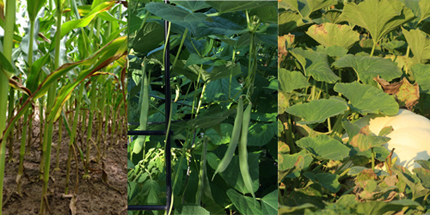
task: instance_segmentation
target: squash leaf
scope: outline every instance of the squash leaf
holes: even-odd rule
[[[344,8],[341,17],[341,19],[364,28],[368,30],[372,37],[374,44],[378,43],[382,37],[404,23],[410,20],[415,17],[412,10],[404,6],[400,1],[378,0],[366,0],[358,4],[352,3],[347,3]]]
[[[290,114],[301,117],[305,120],[298,123],[302,124],[309,124],[320,123],[324,122],[327,118],[338,115],[344,113],[348,107],[344,100],[336,99],[332,98],[332,99],[313,100],[308,103],[302,104],[297,104],[286,109],[285,111]]]
[[[373,81],[373,78],[379,75],[379,76],[388,81],[390,81],[401,76],[402,74],[401,70],[397,66],[395,63],[390,60],[379,57],[360,56],[356,56],[349,54],[339,59],[332,64],[333,65],[339,68],[352,67],[357,74],[359,81],[370,85],[377,86],[377,83]]]
[[[297,60],[301,65],[307,77],[311,76],[318,81],[322,81],[330,83],[334,83],[340,79],[330,68],[327,56],[327,54],[310,50],[304,50],[300,48],[297,48],[290,51],[290,52]]]
[[[291,92],[295,89],[301,89],[306,87],[310,85],[309,84],[306,79],[301,72],[285,70],[286,69],[281,68],[279,71],[278,76],[279,78],[280,90],[284,92]]]
[[[406,30],[402,28],[402,31],[405,37],[407,42],[411,49],[413,54],[414,54],[414,58],[413,56],[415,62],[425,63],[426,61],[430,59],[430,40],[426,35],[425,33],[418,29],[413,29],[409,31]]]
[[[382,90],[372,86],[360,84],[357,81],[352,83],[337,83],[334,87],[335,91],[343,94],[351,103],[350,108],[351,106],[352,111],[355,111],[361,114],[373,113],[377,114],[381,113],[385,115],[394,115],[398,113],[399,106],[393,97],[383,92]]]
[[[302,148],[304,148],[308,151],[315,156],[333,160],[341,160],[349,155],[350,149],[346,146],[335,139],[331,138],[326,135],[321,135],[317,137],[305,137],[297,141],[297,145]]]
[[[326,47],[334,45],[340,46],[348,50],[355,42],[359,41],[359,32],[353,31],[351,27],[347,25],[340,25],[329,23],[324,23],[319,25],[312,25],[306,33],[315,40],[322,45]]]

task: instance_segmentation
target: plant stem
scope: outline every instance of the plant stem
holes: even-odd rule
[[[1,146],[0,147],[0,193],[3,194],[4,173],[5,167],[5,160],[6,142],[7,136],[3,136],[3,132],[6,127],[6,119],[7,103],[9,87],[9,77],[7,77],[6,73],[0,70],[0,142]],[[3,54],[10,64],[12,61],[13,37],[13,33],[15,24],[16,0],[8,0],[6,3],[5,31],[3,41]],[[3,205],[3,195],[0,195],[0,205]],[[0,210],[0,215],[2,214],[2,210]],[[13,72],[12,70],[7,72]],[[8,113],[11,115],[13,113]]]
[[[9,89],[8,79],[4,73],[0,71],[0,105],[1,103],[0,110],[0,139],[2,139],[1,143],[0,154],[0,192],[3,193],[4,171],[5,166],[5,162],[6,138],[3,137],[3,132],[6,126],[6,114],[7,94]],[[0,195],[0,203],[2,206],[3,195]],[[0,215],[2,214],[1,209],[0,211]]]
[[[17,191],[19,195],[22,195],[21,190],[21,181],[23,173],[23,161],[25,153],[26,135],[26,133],[28,129],[28,122],[27,124],[28,116],[28,111],[30,110],[27,110],[24,114],[24,122],[22,130],[23,130],[23,134],[21,136],[20,156],[19,160],[20,160],[17,177],[16,176],[17,186]]]
[[[47,127],[45,131],[44,143],[42,149],[45,159],[44,164],[43,191],[42,189],[41,207],[39,213],[41,214],[45,214],[48,202],[45,201],[47,194],[50,167],[51,149],[52,140],[53,132],[53,120],[49,120],[47,123]],[[56,1],[57,5],[56,6],[57,10],[56,17],[56,25],[57,29],[56,36],[55,52],[54,65],[54,70],[59,68],[60,53],[61,41],[61,30],[62,18],[63,6],[61,1]],[[51,108],[53,107],[56,93],[57,83],[56,79],[51,86],[48,93],[48,97],[47,112],[46,116],[49,116],[51,112]]]
[[[91,101],[89,114],[88,121],[88,126],[86,144],[86,154],[85,171],[84,178],[87,178],[89,175],[88,171],[88,167],[90,160],[91,141],[92,135],[92,127],[95,109],[96,97],[96,78],[98,77],[92,77],[91,80],[90,100]]]
[[[180,53],[182,49],[182,47],[184,43],[184,41],[188,32],[188,29],[185,29],[184,33],[182,37],[181,42],[178,49],[177,53],[175,57],[175,59],[171,67],[173,68],[175,65],[179,57]]]
[[[315,99],[316,89],[316,82],[314,78],[312,81],[311,96],[310,102],[311,101]]]
[[[56,171],[60,170],[59,165],[60,161],[59,163],[60,146],[61,148],[62,136],[63,120],[63,119],[64,118],[60,117],[58,122],[59,124],[59,135],[58,142],[56,146],[56,166],[54,170],[55,171]],[[77,115],[76,113],[75,116]]]
[[[9,95],[9,105],[8,109],[9,119],[10,121],[13,117],[14,113],[14,109],[15,97],[14,98],[15,93],[13,88],[10,88]],[[14,160],[14,149],[13,145],[14,139],[14,135],[9,135],[9,157],[8,161],[11,162],[15,161]],[[12,127],[11,133],[13,134],[13,129]]]
[[[74,117],[73,122],[73,126],[70,137],[68,152],[68,156],[66,174],[66,178],[65,193],[67,196],[68,192],[68,186],[70,174],[71,156],[71,150],[73,150],[73,144],[75,141],[76,137],[77,127],[79,115],[79,111],[81,106],[81,102],[85,86],[86,85],[82,84],[81,85],[79,89],[79,94],[78,94],[76,99],[77,103],[76,104]]]
[[[370,57],[372,57],[374,53],[374,51],[376,47],[377,43],[375,42],[374,41],[370,55]]]
[[[216,13],[208,14],[205,15],[208,17],[213,17],[221,15],[217,12]]]
[[[408,59],[410,51],[410,47],[408,44],[407,50],[405,55]]]
[[[197,117],[199,112],[202,101],[204,97],[204,95],[206,88],[207,84],[205,83],[203,84],[203,88],[201,94],[201,95],[197,108],[196,112],[195,117]]]

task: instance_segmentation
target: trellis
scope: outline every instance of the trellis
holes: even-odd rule
[[[172,192],[171,175],[171,136],[174,132],[169,131],[168,124],[170,117],[170,109],[172,100],[171,96],[170,79],[170,53],[170,45],[168,32],[169,22],[165,19],[164,25],[166,50],[165,53],[165,66],[164,64],[165,72],[165,114],[166,130],[156,131],[146,131],[140,130],[128,131],[128,135],[161,135],[167,136],[165,146],[165,154],[166,176],[166,205],[128,205],[128,210],[169,210],[171,203]],[[164,0],[165,4],[169,4],[168,0]]]

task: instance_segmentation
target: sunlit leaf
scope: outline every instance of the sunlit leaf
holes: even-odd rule
[[[392,171],[394,171],[398,176],[399,180],[403,180],[410,188],[415,198],[417,198],[430,194],[430,189],[425,188],[418,178],[414,177],[411,177],[410,173],[406,170],[403,170],[396,165],[392,167]],[[417,180],[414,179],[416,178]]]
[[[357,81],[352,83],[337,83],[334,87],[335,91],[343,94],[351,103],[350,108],[351,106],[352,111],[355,111],[361,114],[373,113],[377,114],[381,113],[385,115],[394,115],[398,113],[399,106],[395,99],[382,91],[382,90],[372,86],[360,84]]]
[[[380,41],[381,38],[404,23],[415,17],[411,9],[405,7],[400,1],[378,0],[367,0],[359,3],[358,5],[354,3],[347,2],[344,7],[341,19],[364,28],[370,32],[372,39],[375,44]]]
[[[343,57],[347,54],[348,50],[340,46],[334,45],[326,47],[320,45],[316,47],[315,51],[323,53],[325,53],[329,56],[335,58],[333,59],[337,59]]]
[[[352,67],[357,74],[359,80],[364,83],[370,85],[377,86],[377,83],[372,79],[378,75],[382,78],[388,81],[390,81],[401,76],[402,72],[396,65],[395,63],[390,60],[379,57],[356,56],[349,54],[332,63],[333,65],[339,68]]]
[[[301,104],[297,104],[286,109],[285,111],[290,114],[301,117],[305,121],[301,121],[298,123],[305,124],[322,123],[328,118],[344,113],[348,108],[347,104],[343,101],[338,99],[322,99],[318,100],[313,100],[308,103]]]
[[[420,87],[420,89],[424,92],[429,93],[430,91],[430,65],[418,63],[419,64],[415,64],[412,68],[412,72],[415,78],[416,84],[417,82]]]
[[[395,200],[390,202],[378,201],[373,201],[363,202],[348,206],[350,207],[350,208],[356,212],[356,213],[370,215],[375,214],[396,213],[394,212],[399,211],[404,207],[411,207],[413,208],[420,207],[418,202],[417,202],[411,200],[405,199],[403,200]]]
[[[339,78],[330,68],[328,61],[327,54],[319,52],[308,50],[304,50],[300,48],[297,48],[290,51],[291,54],[298,60],[302,67],[307,77],[311,76],[318,81],[322,81],[330,83],[335,83]]]
[[[423,186],[424,187],[428,189],[430,189],[430,170],[429,170],[422,168],[414,168],[413,171],[419,179]]]
[[[309,17],[309,15],[313,12],[329,6],[337,4],[337,0],[282,0],[281,3],[282,7],[286,8],[286,6],[300,13],[302,17]]]
[[[333,9],[329,10],[324,13],[324,17],[326,18],[331,22],[329,23],[333,23],[335,24],[339,22],[339,19],[342,13],[342,11],[337,9]]]
[[[297,141],[297,145],[305,149],[315,156],[320,157],[326,159],[337,160],[341,160],[349,155],[350,149],[346,146],[338,141],[325,135],[321,135],[317,137],[305,137]],[[331,150],[335,148],[337,150]]]
[[[291,92],[295,89],[299,89],[304,88],[310,86],[310,85],[307,81],[307,80],[303,75],[302,73],[295,71],[289,71],[282,68],[279,71],[278,75],[280,87],[280,90],[284,92]]]
[[[340,46],[346,49],[349,49],[355,43],[359,40],[359,32],[353,31],[351,27],[347,25],[340,25],[328,23],[324,23],[319,25],[313,25],[305,32],[315,40],[322,45],[326,47],[334,45]]]
[[[366,127],[361,128],[360,133],[351,138],[350,144],[355,147],[358,147],[362,152],[370,149],[374,147],[380,146],[383,144],[387,143],[390,139],[389,137],[375,136],[370,130],[368,126],[364,126]]]
[[[420,160],[416,160],[417,163],[421,165],[421,167],[427,170],[430,170],[430,161]]]
[[[124,36],[113,41],[109,44],[101,49],[100,55],[100,57],[95,65],[88,70],[85,70],[80,73],[76,81],[65,86],[58,92],[58,96],[56,100],[50,115],[48,116],[48,120],[56,120],[59,116],[62,105],[69,99],[71,94],[76,87],[84,80],[92,75],[92,74],[114,62],[116,60],[123,56],[127,50],[127,38]],[[58,75],[61,75],[63,71],[67,71],[69,68],[75,66],[72,64],[73,66],[68,67],[64,65],[59,68]],[[51,80],[55,76],[51,76],[46,80]]]
[[[424,63],[428,60],[430,59],[430,38],[427,37],[425,33],[418,29],[412,29],[408,31],[402,28],[402,31],[410,48],[411,48],[413,54],[416,62]]]
[[[83,18],[82,19],[69,21],[63,24],[61,28],[61,38],[62,38],[72,30],[76,28],[83,27],[87,26],[98,14],[108,10],[112,8],[112,7],[115,3],[115,1],[106,1],[108,2],[104,2],[92,9],[90,13],[89,13]]]

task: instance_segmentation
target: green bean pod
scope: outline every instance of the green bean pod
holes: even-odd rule
[[[143,65],[142,74],[143,75],[141,83],[142,84],[141,88],[142,96],[140,100],[141,111],[140,114],[140,125],[139,129],[142,130],[146,130],[147,128],[149,105],[150,100],[149,99],[149,81],[145,71],[146,65],[146,60]],[[136,154],[140,153],[144,147],[144,145],[146,137],[145,135],[140,135],[136,140],[133,147],[133,153]]]
[[[240,143],[239,144],[239,164],[242,177],[246,188],[252,195],[255,201],[255,196],[253,190],[252,184],[252,180],[249,173],[248,159],[247,146],[247,139],[250,120],[252,104],[250,102],[249,104],[245,110],[243,116],[242,130]]]
[[[235,120],[231,137],[230,143],[226,152],[223,158],[219,164],[213,176],[212,181],[217,173],[220,173],[224,171],[230,163],[239,140],[241,125],[242,127],[243,113],[243,101],[241,96],[239,100],[237,108],[237,114]]]
[[[199,176],[198,189],[196,195],[196,205],[200,205],[202,199],[202,195],[204,191],[204,187],[207,186],[209,186],[209,184],[206,185],[205,183],[206,171],[206,162],[207,144],[207,139],[204,139],[202,149],[201,156],[200,171]]]

